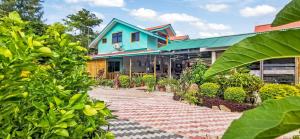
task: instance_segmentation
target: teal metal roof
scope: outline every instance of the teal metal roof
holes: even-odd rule
[[[228,36],[217,37],[200,39],[195,39],[179,41],[172,41],[167,45],[158,49],[161,51],[166,51],[181,50],[185,49],[204,48],[214,48],[231,46],[234,44],[239,42],[244,39],[255,35],[255,33],[251,33],[249,34],[244,34]]]

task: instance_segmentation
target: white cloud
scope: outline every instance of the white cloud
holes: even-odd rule
[[[184,13],[167,13],[160,15],[158,18],[158,20],[164,23],[168,23],[183,22],[194,22],[199,20],[198,18]]]
[[[196,32],[194,36],[197,37],[209,37],[222,36],[226,35],[233,34],[231,26],[226,25],[224,24],[216,23],[212,23],[205,21],[204,21],[197,17],[184,13],[160,13],[151,9],[140,8],[138,9],[134,9],[129,11],[129,14],[134,17],[136,17],[139,19],[151,19],[146,21],[151,21],[158,22],[166,24],[177,24],[175,25],[181,24],[187,27],[190,26],[189,28],[192,28],[194,32]],[[183,33],[179,31],[176,31],[178,36],[179,35],[183,35]]]
[[[190,24],[194,26],[200,30],[206,31],[209,30],[222,31],[226,30],[230,30],[231,28],[230,26],[222,24],[213,23],[209,23],[199,21],[191,23]]]
[[[97,12],[93,11],[95,12],[91,12],[94,13],[98,18],[103,19],[106,17],[101,13]]]
[[[154,19],[157,15],[156,11],[150,9],[140,8],[138,9],[134,9],[130,11],[130,15],[131,15],[138,18],[143,19]]]
[[[125,1],[123,0],[64,0],[68,3],[88,3],[88,4],[97,6],[102,7],[124,7],[125,5]]]
[[[206,4],[203,8],[207,10],[207,11],[214,12],[221,12],[228,9],[229,7],[229,5],[225,4]]]
[[[232,35],[235,33],[233,32],[199,32],[198,36],[201,38],[205,38],[216,37],[223,36]]]
[[[267,15],[273,13],[277,12],[276,11],[276,8],[273,7],[269,5],[259,5],[255,7],[247,7],[243,9],[240,10],[240,14],[245,17],[251,17],[260,16]]]

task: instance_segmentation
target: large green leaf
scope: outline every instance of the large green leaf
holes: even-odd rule
[[[275,58],[280,58],[293,57],[300,56],[300,49],[299,45],[300,39],[300,29],[290,29],[292,30],[280,31],[276,31],[259,34],[248,38],[236,44],[231,47],[226,51],[224,53],[212,66],[205,74],[206,78],[215,74],[229,70],[238,67],[252,63],[257,61]]]
[[[299,21],[300,19],[300,0],[292,0],[289,4],[285,6],[283,10],[280,11],[277,15],[275,20],[273,21],[272,26],[278,26],[286,24],[293,22]]]
[[[272,139],[281,136],[281,135],[300,128],[300,97],[289,97],[284,99],[276,100],[272,100],[266,101],[259,107],[255,109],[245,112],[240,119],[233,121],[230,127],[223,136],[223,139]]]

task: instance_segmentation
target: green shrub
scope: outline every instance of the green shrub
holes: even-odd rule
[[[242,87],[229,87],[225,90],[224,95],[224,99],[226,100],[235,101],[233,102],[243,103],[246,97],[246,93]]]
[[[111,87],[111,89],[114,85],[114,84],[113,80],[107,79],[99,79],[98,81],[97,79],[98,85],[103,86]]]
[[[191,83],[195,83],[199,85],[203,84],[205,80],[204,78],[204,74],[207,70],[208,69],[207,65],[205,65],[202,61],[198,61],[197,63],[192,66],[191,71],[192,69],[191,76],[192,74],[191,79]]]
[[[119,77],[120,85],[122,88],[129,88],[130,86],[130,80],[129,76],[125,75],[122,75]]]
[[[258,77],[254,75],[252,75],[248,73],[236,73],[232,75],[227,79],[225,86],[226,84],[226,87],[242,87],[247,93],[251,93],[255,91],[258,91],[261,87],[263,85],[263,81]]]
[[[283,84],[266,84],[259,90],[259,94],[263,102],[264,101],[270,99],[278,99],[283,98],[289,96],[299,96],[299,90],[294,86]]]
[[[205,83],[201,85],[200,88],[201,94],[205,96],[213,98],[216,97],[219,91],[220,87],[218,84],[214,83]]]
[[[65,34],[61,35],[55,31],[50,31],[44,36],[39,36],[26,31],[25,27],[28,22],[23,22],[17,13],[13,12],[6,17],[0,19],[0,87],[0,138],[20,139],[21,138],[55,138],[59,139],[74,138],[104,138],[112,134],[98,127],[100,127],[108,124],[107,120],[111,115],[104,102],[91,100],[86,92],[90,89],[92,81],[89,77],[86,71],[86,63],[89,58],[86,55],[87,50],[79,45],[81,44],[72,42],[69,35]]]
[[[155,90],[156,80],[156,78],[152,75],[145,75],[142,77],[143,81],[147,87],[147,91],[152,92]]]
[[[160,80],[156,83],[160,86],[165,87],[168,85],[169,85],[169,79],[167,78],[163,78],[159,79]]]
[[[185,101],[191,104],[198,104],[198,100],[199,102],[198,97],[198,92],[196,91],[189,91],[183,94],[185,95],[183,97]]]
[[[135,87],[139,87],[142,86],[143,82],[142,77],[136,77],[132,78],[132,83]]]

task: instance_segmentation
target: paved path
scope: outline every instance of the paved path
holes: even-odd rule
[[[90,92],[90,96],[94,98],[106,101],[114,115],[118,116],[118,119],[111,121],[111,129],[115,134],[117,138],[147,138],[145,139],[152,138],[156,139],[160,138],[164,139],[173,138],[190,138],[197,139],[214,138],[222,136],[226,129],[234,119],[236,119],[241,115],[238,113],[233,113],[214,110],[208,108],[190,105],[180,102],[172,100],[172,94],[158,92],[150,93],[146,93],[140,90],[134,89],[126,89],[116,90],[110,89],[96,88]]]

